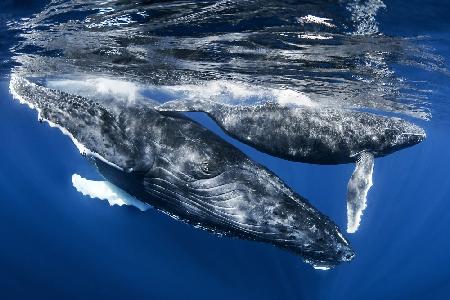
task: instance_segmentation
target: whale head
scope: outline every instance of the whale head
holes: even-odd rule
[[[424,129],[416,125],[403,120],[396,120],[398,125],[392,129],[391,129],[386,132],[391,146],[393,147],[396,145],[401,148],[404,148],[415,145],[421,142],[426,138],[426,134]]]
[[[317,230],[315,236],[313,236],[312,243],[307,246],[306,250],[303,254],[307,261],[313,264],[314,267],[318,269],[327,269],[337,262],[350,262],[355,256],[354,252],[347,241],[337,229],[332,230]],[[323,244],[334,245],[327,251],[323,251]],[[329,224],[327,227],[331,227]]]
[[[383,122],[379,122],[375,130],[368,131],[368,138],[371,140],[368,144],[367,151],[372,153],[376,156],[384,156],[394,152],[417,144],[423,141],[427,137],[424,129],[414,124],[402,119],[394,117],[395,118],[382,118]]]
[[[327,217],[310,205],[306,199],[291,190],[275,175],[265,168],[247,158],[235,149],[219,143],[210,135],[208,144],[195,147],[185,143],[183,147],[176,147],[162,153],[157,153],[151,169],[144,172],[124,172],[97,159],[96,164],[100,172],[106,179],[139,199],[172,216],[196,227],[210,231],[216,234],[267,243],[296,254],[306,262],[318,269],[329,269],[342,262],[347,262],[353,259],[354,253],[349,244],[336,225]],[[172,137],[178,139],[177,134]]]
[[[353,260],[354,253],[345,237],[341,234],[339,228],[327,217],[314,208],[306,199],[293,191],[288,187],[274,174],[262,166],[247,158],[241,157],[232,148],[221,146],[213,156],[213,161],[207,159],[201,164],[209,165],[208,169],[211,177],[207,178],[200,176],[201,187],[199,191],[208,190],[208,196],[215,200],[226,204],[224,208],[217,206],[213,209],[218,213],[224,212],[228,214],[228,222],[232,222],[238,231],[237,236],[268,243],[296,254],[315,267],[327,269],[339,263]],[[190,191],[191,196],[198,193],[198,191]],[[209,142],[214,144],[214,139],[209,138]],[[181,184],[180,192],[186,188]],[[229,156],[224,156],[226,152]]]

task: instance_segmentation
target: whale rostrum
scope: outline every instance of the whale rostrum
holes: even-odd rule
[[[340,164],[361,161],[373,168],[374,158],[384,156],[404,148],[420,143],[426,136],[425,131],[418,126],[397,117],[387,117],[364,112],[318,107],[287,107],[272,103],[252,106],[232,106],[210,101],[188,101],[177,100],[166,102],[156,108],[161,111],[198,111],[207,113],[226,133],[240,141],[268,154],[292,161],[319,164]],[[348,232],[356,232],[362,212],[366,205],[366,196],[372,182],[372,172],[361,172],[359,163],[356,168],[349,182],[347,201]]]
[[[40,86],[14,74],[9,85],[12,94],[21,101],[38,110],[40,119],[59,128],[69,135],[87,157],[94,161],[99,171],[107,180],[136,198],[178,219],[217,234],[268,243],[292,252],[318,268],[329,268],[343,261],[350,261],[354,256],[354,252],[335,224],[309,204],[306,199],[294,192],[273,173],[250,159],[239,150],[199,124],[177,113],[163,114],[144,104],[129,106],[103,106],[93,100]]]

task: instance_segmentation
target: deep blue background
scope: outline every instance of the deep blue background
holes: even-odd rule
[[[0,299],[90,299],[97,298],[122,299],[414,299],[448,299],[450,295],[450,125],[448,111],[449,77],[442,73],[403,68],[399,71],[414,78],[431,81],[435,90],[430,99],[436,118],[429,122],[418,122],[427,129],[428,139],[421,144],[375,161],[374,186],[369,192],[368,207],[364,214],[360,230],[349,238],[357,254],[356,260],[326,272],[315,270],[297,257],[267,245],[215,236],[183,224],[153,210],[142,213],[131,207],[110,207],[106,202],[84,197],[71,186],[71,175],[77,173],[89,179],[100,179],[93,167],[79,153],[68,137],[44,124],[38,123],[36,113],[11,98],[6,81],[0,83]],[[353,165],[322,166],[293,163],[270,157],[232,141],[253,158],[273,170],[294,189],[345,229],[346,217],[345,193],[347,181],[353,170]],[[427,8],[408,17],[408,11],[428,5],[419,1],[408,2],[409,10],[403,10],[400,2],[395,0],[391,8],[383,12],[383,32],[406,35],[425,34],[431,37],[428,42],[450,61],[448,22],[442,14],[450,6],[444,1],[435,1]],[[211,121],[202,114],[188,115],[223,135]]]

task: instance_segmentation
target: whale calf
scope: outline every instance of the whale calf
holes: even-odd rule
[[[349,244],[332,221],[311,206],[307,200],[291,190],[273,173],[250,159],[239,150],[197,123],[176,113],[161,114],[148,105],[118,106],[113,108],[113,102],[106,107],[90,99],[39,86],[18,75],[13,75],[10,84],[11,93],[21,101],[38,110],[39,119],[59,128],[71,137],[82,153],[95,163],[99,171],[107,180],[136,198],[178,219],[217,234],[268,243],[296,254],[317,268],[329,268],[343,261],[350,261],[354,254]]]
[[[347,200],[347,231],[353,233],[358,229],[360,218],[365,207],[367,193],[372,183],[372,174],[374,158],[384,156],[404,148],[420,143],[426,136],[425,131],[418,126],[397,117],[388,117],[362,112],[339,109],[308,107],[289,107],[272,104],[249,106],[233,106],[207,101],[184,101],[176,100],[167,102],[156,108],[161,111],[199,111],[207,113],[226,133],[240,141],[268,154],[292,161],[319,164],[339,164],[357,162],[356,168],[348,185]],[[361,171],[364,165],[372,166],[367,170]]]

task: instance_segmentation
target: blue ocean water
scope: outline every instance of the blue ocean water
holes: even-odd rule
[[[13,99],[9,92],[9,67],[18,64],[8,49],[23,39],[5,25],[1,32],[6,38],[1,42],[2,80],[0,87],[0,237],[0,295],[2,299],[93,299],[97,298],[124,299],[414,299],[447,299],[450,291],[450,241],[446,230],[450,227],[448,214],[450,187],[449,117],[448,100],[450,82],[448,74],[440,69],[418,68],[400,64],[391,66],[398,74],[422,84],[433,91],[426,98],[433,116],[430,121],[413,119],[427,131],[427,139],[420,144],[376,160],[372,188],[369,193],[368,206],[357,234],[347,235],[356,253],[355,259],[328,271],[315,270],[294,255],[264,244],[228,238],[221,238],[176,221],[154,210],[142,212],[133,207],[110,207],[107,202],[84,197],[74,189],[71,178],[74,173],[86,178],[102,180],[95,168],[81,156],[72,141],[58,130],[38,122],[36,113]],[[325,166],[288,162],[257,151],[228,137],[204,113],[187,113],[190,117],[212,130],[273,171],[293,189],[308,199],[315,207],[328,216],[342,229],[346,226],[346,209],[345,198],[347,182],[353,170],[353,165]],[[429,3],[393,1],[379,14],[379,30],[388,35],[426,37],[421,44],[434,49],[442,57],[445,67],[450,59],[449,45],[450,39],[448,14],[450,7],[446,2],[436,0]],[[2,5],[2,20],[14,20],[39,12],[46,3],[9,1]]]

